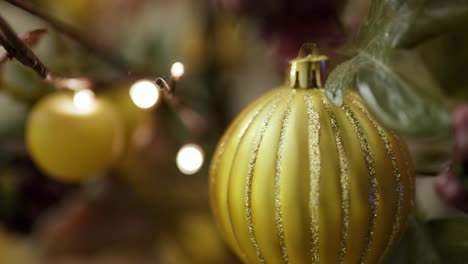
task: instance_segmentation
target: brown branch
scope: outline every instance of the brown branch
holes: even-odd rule
[[[74,90],[86,88],[96,90],[96,87],[111,83],[112,79],[93,80],[86,77],[68,77],[56,75],[49,71],[46,67],[28,46],[26,42],[36,43],[39,37],[35,35],[41,32],[27,34],[22,38],[18,37],[6,20],[0,14],[0,43],[6,50],[9,56],[16,59],[26,66],[32,69],[44,79],[48,83],[57,88],[66,88]],[[205,132],[207,121],[199,113],[180,103],[180,100],[174,95],[174,91],[176,80],[172,77],[169,84],[162,78],[160,77],[154,80],[163,92],[165,101],[177,114],[180,118],[183,124],[192,134],[197,135]],[[125,76],[127,81],[132,80],[137,80],[145,76]],[[195,119],[197,122],[190,121]],[[121,82],[123,79],[117,79]],[[203,124],[201,127],[199,123]]]
[[[30,47],[34,47],[39,41],[41,38],[47,31],[46,29],[38,29],[27,32],[21,36],[21,40],[27,45]],[[5,63],[12,59],[13,57],[7,52],[3,53],[5,54],[0,55],[0,65]]]
[[[50,72],[47,68],[28,46],[15,32],[5,19],[0,14],[0,43],[8,53],[8,56],[16,59],[24,65],[32,69],[48,83],[57,88],[68,88],[72,89],[81,88],[91,88],[91,81],[86,78],[72,78],[59,76]],[[26,37],[29,41],[34,42],[36,37],[30,34],[26,34]]]
[[[75,77],[61,76],[51,72],[47,68],[28,46],[26,42],[35,43],[39,38],[38,34],[43,34],[44,30],[38,30],[30,32],[24,35],[21,39],[4,18],[0,14],[0,45],[2,45],[7,52],[6,59],[14,58],[21,62],[24,65],[32,69],[48,83],[57,89],[64,88],[72,89],[73,90],[82,88],[94,89],[101,88],[110,84],[123,81],[121,76],[110,78],[93,79],[86,77]],[[124,76],[128,82],[144,77],[141,75]]]
[[[155,80],[155,82],[158,86],[162,92],[164,101],[177,115],[185,128],[188,130],[193,137],[197,137],[205,133],[208,128],[209,121],[198,112],[194,110],[190,107],[182,102],[175,94],[175,90],[174,88],[177,81],[174,77],[171,77],[169,84],[162,78],[160,77]]]
[[[426,177],[433,177],[440,173],[440,169],[415,169],[415,174],[419,176]]]
[[[120,70],[125,71],[128,75],[124,76],[125,80],[120,77],[109,79],[93,79],[86,77],[68,77],[57,75],[49,71],[47,68],[28,46],[28,43],[35,44],[38,40],[42,32],[32,32],[21,38],[17,35],[5,19],[0,14],[0,44],[4,47],[7,52],[7,59],[12,58],[16,59],[26,66],[32,69],[48,83],[57,88],[67,88],[72,90],[82,88],[94,89],[101,88],[112,83],[126,81],[135,81],[149,75],[135,74],[130,75],[131,71],[129,71],[125,62],[121,59],[109,53],[82,36],[82,34],[66,24],[56,19],[37,9],[28,3],[18,0],[3,0],[34,15],[42,19],[55,29],[60,32],[68,36],[97,57]],[[163,91],[165,101],[174,109],[190,132],[194,134],[200,134],[205,130],[207,121],[198,113],[180,103],[180,100],[174,95],[176,80],[172,77],[168,84],[162,77],[156,79],[156,83]],[[204,125],[200,127],[199,122],[189,122],[194,119],[198,121],[203,121]]]
[[[1,54],[0,59],[0,65],[1,65],[7,62],[13,58],[9,53],[5,50],[4,54]],[[0,44],[4,42],[2,41],[6,41],[1,34],[0,36]],[[2,45],[1,45],[2,47],[4,46]]]
[[[25,11],[41,19],[51,26],[51,27],[67,36],[83,47],[84,49],[93,54],[104,62],[110,65],[123,72],[130,72],[127,66],[127,62],[122,58],[110,53],[104,48],[97,46],[96,43],[88,39],[75,29],[67,24],[55,18],[40,10],[33,5],[27,2],[19,0],[2,0]]]
[[[74,77],[67,77],[54,74],[47,70],[44,65],[25,44],[25,42],[18,41],[18,37],[7,23],[3,23],[5,28],[10,34],[4,36],[6,41],[1,43],[7,51],[9,57],[14,57],[25,65],[31,68],[44,78],[46,82],[57,88],[66,88],[73,89],[79,86],[83,88],[88,88],[96,90],[106,86],[110,86],[115,83],[120,82],[128,82],[135,81],[142,78],[147,78],[153,74],[134,73],[134,71],[129,70],[125,62],[121,59],[110,53],[106,49],[96,46],[93,42],[88,40],[78,31],[66,24],[48,15],[44,12],[39,10],[34,6],[26,2],[18,0],[3,0],[13,5],[42,19],[56,30],[69,37],[95,56],[99,58],[103,61],[126,73],[123,77],[123,75],[102,78]],[[16,40],[12,39],[11,34],[15,34]],[[44,69],[45,69],[48,76],[44,75]]]
[[[0,43],[10,55],[15,58],[23,64],[31,68],[42,77],[45,78],[49,72],[46,67],[25,43],[21,39],[15,32],[4,18],[0,14],[0,29],[2,33],[0,40]]]
[[[36,44],[41,34],[45,33],[45,30],[37,30],[26,33],[22,38],[19,37],[5,19],[0,14],[0,44],[4,47],[7,52],[6,59],[12,58],[16,59],[26,66],[32,69],[48,83],[56,88],[67,88],[72,90],[85,88],[97,90],[114,83],[129,82],[135,81],[139,79],[148,79],[148,75],[136,74],[123,76],[108,78],[97,78],[93,79],[86,77],[69,77],[57,75],[49,71],[45,65],[41,61],[28,46],[27,43]],[[169,85],[163,78],[159,77],[155,81],[163,89],[166,100],[172,107],[176,108],[180,106],[179,100],[175,97],[174,92],[175,83],[173,78]],[[19,1],[4,0],[17,3]],[[96,55],[101,53],[97,52]]]

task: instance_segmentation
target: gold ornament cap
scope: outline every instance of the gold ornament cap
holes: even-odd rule
[[[312,43],[307,43],[302,46],[300,50],[297,58],[291,61],[290,76],[290,86],[293,88],[311,89],[324,88],[325,69],[326,63],[328,57],[320,54],[316,44]]]

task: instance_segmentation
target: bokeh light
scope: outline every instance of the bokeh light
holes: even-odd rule
[[[179,169],[182,173],[189,175],[197,173],[201,168],[203,164],[204,160],[204,155],[203,151],[201,147],[195,144],[185,144],[179,151],[177,155],[176,162]]]
[[[171,70],[171,74],[174,78],[178,79],[179,78],[184,74],[185,70],[184,65],[180,62],[176,62],[172,65]]]
[[[160,93],[159,89],[156,84],[148,80],[140,80],[132,85],[130,89],[130,96],[135,105],[143,109],[147,109],[153,107],[158,101],[160,97]]]
[[[77,109],[81,110],[79,111],[87,112],[91,111],[94,107],[95,103],[95,96],[93,92],[91,90],[87,89],[81,89],[83,90],[79,90],[74,94],[73,101],[73,102]]]

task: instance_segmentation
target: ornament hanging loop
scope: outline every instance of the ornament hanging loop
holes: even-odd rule
[[[326,62],[328,59],[328,57],[319,53],[317,46],[313,43],[306,43],[300,49],[298,57],[290,62],[291,63],[290,78],[290,85],[292,88],[315,89],[324,87],[325,72]]]

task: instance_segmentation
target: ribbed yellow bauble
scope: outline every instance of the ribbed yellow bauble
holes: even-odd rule
[[[271,91],[250,104],[237,118],[225,133],[218,146],[213,159],[210,174],[210,197],[212,209],[226,242],[245,263],[295,263],[299,264],[312,263],[334,264],[339,263],[380,263],[402,236],[412,209],[414,192],[414,170],[405,144],[400,137],[380,126],[368,111],[359,96],[352,91],[346,90],[343,105],[338,107],[328,100],[322,85],[321,65],[327,57],[318,54],[314,45],[305,45],[301,51],[299,58],[292,62],[289,84]]]

